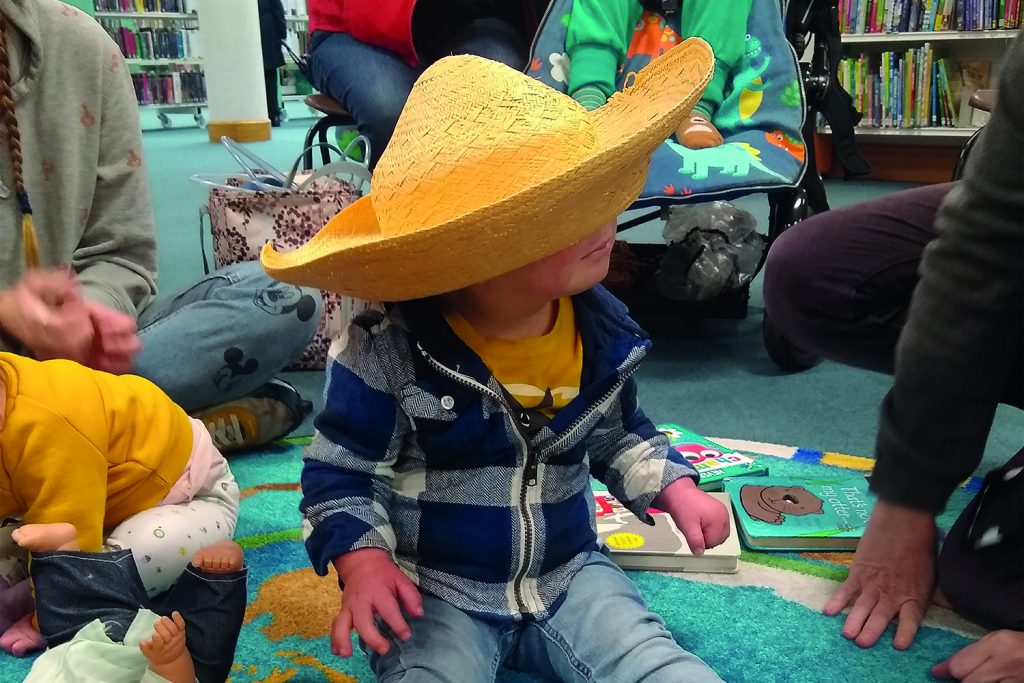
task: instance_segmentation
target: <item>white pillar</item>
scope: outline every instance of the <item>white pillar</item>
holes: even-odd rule
[[[202,45],[202,62],[206,80],[209,114],[208,134],[211,142],[218,142],[222,136],[227,135],[240,142],[270,140],[271,128],[267,112],[257,0],[198,0],[198,11]]]

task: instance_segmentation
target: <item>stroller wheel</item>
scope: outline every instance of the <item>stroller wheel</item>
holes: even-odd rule
[[[789,373],[802,372],[815,366],[821,362],[821,358],[796,346],[774,323],[765,310],[763,317],[762,328],[763,340],[769,356],[776,365],[783,371]]]

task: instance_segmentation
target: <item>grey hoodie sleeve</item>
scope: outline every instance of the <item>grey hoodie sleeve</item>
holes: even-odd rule
[[[936,513],[942,510],[955,487],[972,473],[981,459],[997,405],[1012,381],[1022,383],[1018,365],[1024,350],[1024,81],[1024,36],[1018,36],[1004,59],[995,109],[968,163],[964,179],[949,193],[936,218],[937,237],[926,248],[908,319],[898,345],[894,385],[883,402],[877,446],[877,466],[871,484],[883,499]]]
[[[155,229],[146,173],[142,160],[142,142],[137,104],[132,83],[126,69],[104,70],[102,107],[98,115],[101,139],[94,197],[83,236],[73,254],[72,265],[78,273],[88,298],[134,316],[138,314],[155,295],[157,267]]]

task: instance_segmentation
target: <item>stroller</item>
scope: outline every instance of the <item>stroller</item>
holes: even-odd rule
[[[848,177],[863,175],[871,170],[855,148],[853,128],[860,119],[848,94],[840,88],[836,76],[841,51],[836,0],[782,0],[753,0],[744,57],[715,121],[726,142],[718,147],[694,150],[667,141],[654,152],[646,185],[632,208],[657,207],[654,211],[619,225],[620,231],[668,214],[668,206],[731,199],[765,192],[769,205],[768,245],[790,225],[829,208],[823,183],[815,164],[813,132],[820,112],[833,130],[834,150]],[[641,320],[672,318],[744,318],[747,314],[749,279],[761,268],[766,247],[744,284],[706,301],[687,302],[670,299],[641,284],[615,292]],[[621,89],[627,73],[637,71],[679,40],[679,0],[646,0],[644,14],[635,33],[616,85]],[[574,0],[554,0],[549,6],[531,50],[527,73],[564,93],[570,65],[564,51],[568,18]],[[812,367],[818,360],[792,345],[765,316],[762,333],[770,357],[782,369],[791,373]],[[639,260],[655,265],[668,249],[665,245],[628,245]],[[798,63],[808,46],[808,37],[813,36],[814,49],[809,63]]]

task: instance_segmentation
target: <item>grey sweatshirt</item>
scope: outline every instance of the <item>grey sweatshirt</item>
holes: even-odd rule
[[[78,273],[87,297],[134,316],[155,296],[156,258],[155,234],[146,174],[142,164],[142,143],[134,88],[118,47],[91,17],[56,0],[0,0],[0,10],[9,20],[8,40],[15,100],[24,160],[24,179],[33,209],[43,267],[70,263]],[[0,145],[0,290],[13,286],[24,272],[21,239],[21,215],[16,201],[9,153],[6,144]],[[6,129],[0,125],[0,137],[6,139]]]
[[[955,487],[972,473],[981,460],[997,404],[1013,388],[1019,392],[1024,382],[1021,360],[1024,355],[1024,35],[1017,36],[1003,62],[995,109],[970,158],[963,180],[949,193],[936,218],[937,237],[926,248],[907,323],[898,344],[894,385],[883,403],[876,451],[877,463],[872,485],[883,499],[934,512],[942,510]]]

